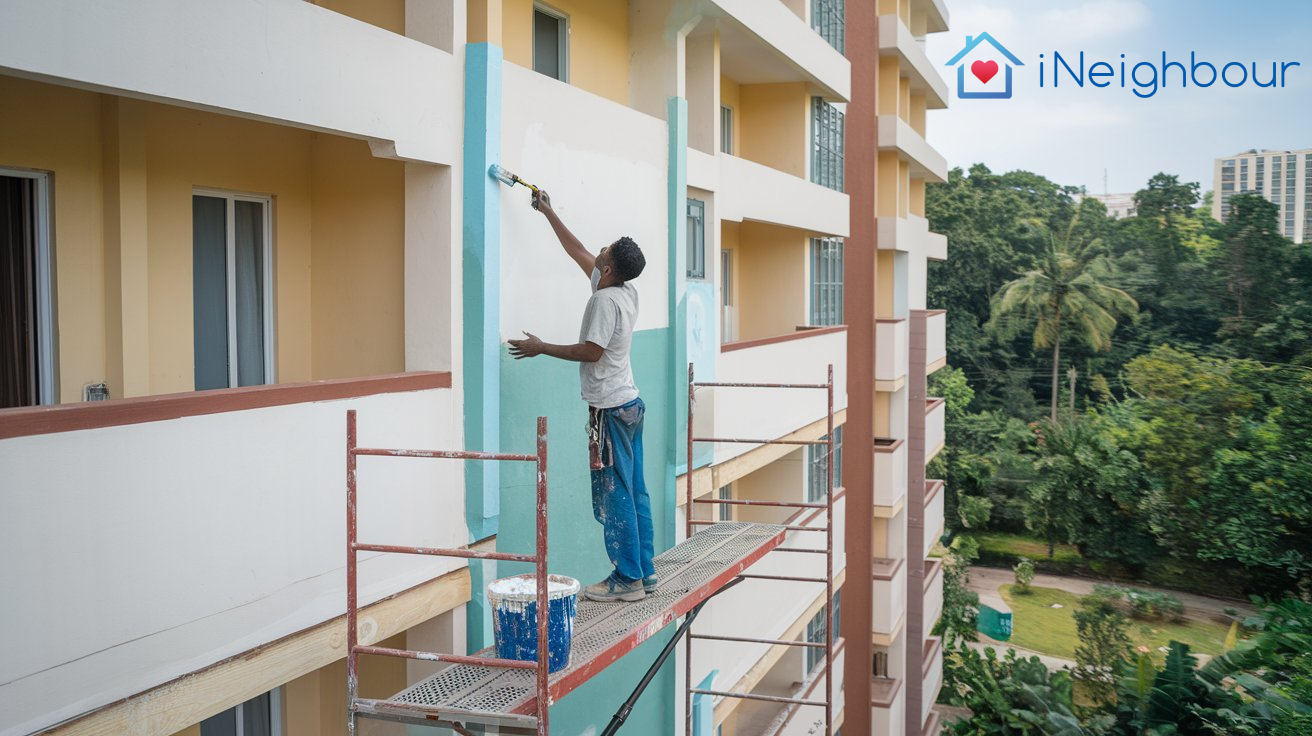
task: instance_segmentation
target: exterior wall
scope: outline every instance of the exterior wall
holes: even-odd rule
[[[404,171],[402,163],[372,158],[365,143],[296,129],[0,77],[0,87],[23,114],[5,117],[0,163],[53,171],[61,400],[79,402],[84,384],[108,381],[113,398],[193,390],[194,383],[191,258],[193,189],[197,187],[271,196],[273,204],[275,376],[281,383],[388,373],[404,370]]]
[[[800,178],[808,178],[810,101],[806,85],[802,83],[782,83],[778,84],[746,84],[739,87],[739,102],[734,114],[741,119],[737,126],[741,132],[741,156]]]
[[[378,27],[396,34],[405,35],[406,0],[308,0],[314,4]]]
[[[809,321],[809,246],[804,232],[745,221],[739,228],[739,244],[737,250],[740,300],[738,310],[739,338],[745,340],[788,334]]]
[[[1,666],[0,706],[25,733],[121,699],[340,615],[345,609],[345,582],[340,573],[344,540],[343,450],[346,409],[358,408],[362,446],[458,447],[459,424],[451,390],[437,389],[316,403],[306,403],[0,440],[0,460],[12,482],[0,533],[12,555],[42,549],[45,563],[0,572],[0,584],[14,596],[2,615],[5,628],[25,631]],[[455,463],[361,462],[360,503],[361,540],[435,546],[461,546],[467,538],[458,494],[432,493],[433,488],[461,488],[463,470]],[[390,595],[464,565],[450,560],[361,555],[361,604]]]
[[[552,0],[541,4],[568,17],[569,31],[569,52],[568,75],[569,83],[594,94],[621,104],[628,103],[628,3],[614,0]],[[532,70],[532,24],[534,0],[503,0],[503,34],[506,61]]]

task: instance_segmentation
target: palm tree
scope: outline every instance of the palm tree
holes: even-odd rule
[[[1133,314],[1138,308],[1137,302],[1127,293],[1104,283],[1110,267],[1098,239],[1080,246],[1073,241],[1079,214],[1071,219],[1063,245],[1059,245],[1055,236],[1045,228],[1047,247],[1032,268],[1002,287],[993,298],[992,314],[987,327],[1003,335],[1013,335],[1024,325],[1034,323],[1033,344],[1036,349],[1052,348],[1052,387],[1051,420],[1057,421],[1058,377],[1063,326],[1072,331],[1082,343],[1099,352],[1111,349],[1111,338],[1119,317]]]

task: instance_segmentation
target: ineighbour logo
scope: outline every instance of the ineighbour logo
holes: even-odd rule
[[[989,34],[985,32],[976,37],[967,36],[964,48],[947,62],[947,66],[958,65],[957,93],[959,98],[968,99],[1002,99],[1011,98],[1013,93],[1013,66],[1025,65]],[[969,89],[966,77],[968,57],[975,59],[969,65],[970,74],[987,88],[999,72],[1000,64],[994,59],[976,58],[987,55],[991,56],[1000,54],[1004,60],[1001,66],[1005,68],[1004,80],[997,84],[993,84],[991,89]],[[985,41],[989,45],[980,47]]]
[[[1171,86],[1171,82],[1178,80],[1180,88],[1194,87],[1205,88],[1220,85],[1235,88],[1251,85],[1262,88],[1287,87],[1290,69],[1302,65],[1295,61],[1252,62],[1199,60],[1197,52],[1190,52],[1188,59],[1171,60],[1166,52],[1161,52],[1159,64],[1153,61],[1127,62],[1125,53],[1116,61],[1094,60],[1086,61],[1086,52],[1080,51],[1077,56],[1053,51],[1049,65],[1045,54],[1039,54],[1039,85],[1040,89],[1057,88],[1064,82],[1082,88],[1087,84],[1099,88],[1111,87],[1130,88],[1134,95],[1146,100]],[[987,32],[973,37],[967,35],[964,47],[945,64],[957,67],[957,97],[964,99],[1007,99],[1013,97],[1013,66],[1025,65]]]
[[[1096,61],[1085,68],[1085,52],[1079,52],[1078,62],[1073,65],[1059,53],[1054,51],[1052,55],[1052,70],[1051,87],[1058,88],[1063,69],[1071,83],[1084,88],[1086,77],[1091,86],[1102,88],[1117,84],[1122,88],[1132,83],[1134,95],[1146,99],[1152,97],[1161,89],[1166,89],[1171,78],[1178,78],[1181,88],[1188,87],[1190,82],[1201,88],[1211,87],[1218,82],[1233,88],[1242,87],[1250,82],[1258,87],[1285,87],[1289,68],[1301,66],[1299,62],[1271,62],[1270,76],[1263,79],[1267,62],[1254,62],[1250,64],[1234,61],[1222,64],[1198,60],[1196,52],[1191,52],[1188,63],[1168,60],[1166,52],[1162,52],[1160,66],[1152,62],[1144,61],[1134,64],[1127,73],[1126,55],[1121,53],[1118,67],[1107,61]],[[1044,54],[1040,54],[1040,87],[1046,87]],[[1174,76],[1173,71],[1178,71],[1178,77]]]

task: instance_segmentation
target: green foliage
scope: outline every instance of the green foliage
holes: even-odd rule
[[[1079,608],[1073,612],[1079,643],[1075,650],[1076,666],[1074,676],[1093,706],[1098,707],[1114,703],[1118,671],[1129,661],[1130,639],[1126,632],[1127,619],[1110,599],[1096,594],[1081,598]]]
[[[979,597],[969,586],[970,567],[978,555],[978,544],[967,537],[958,537],[953,543],[943,561],[944,568],[942,613],[933,631],[933,635],[943,637],[945,645],[961,641],[974,641],[978,639],[977,633]]]
[[[1014,568],[1015,580],[1017,588],[1017,592],[1021,594],[1028,594],[1035,575],[1035,565],[1033,561],[1027,558],[1022,558]]]
[[[971,719],[952,724],[950,733],[966,736],[1001,735],[1090,736],[1097,732],[1086,727],[1074,713],[1071,676],[1065,672],[1051,673],[1037,657],[1021,658],[1011,649],[1000,659],[993,648],[979,652],[963,642],[944,649],[945,682],[940,701],[956,706],[970,708]]]

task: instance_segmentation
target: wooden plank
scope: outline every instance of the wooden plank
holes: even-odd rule
[[[346,619],[344,614],[329,621],[249,651],[41,732],[58,736],[95,735],[170,736],[202,720],[345,657]],[[461,568],[363,608],[360,619],[361,643],[371,644],[385,639],[466,603],[470,597],[470,576],[467,568]]]

